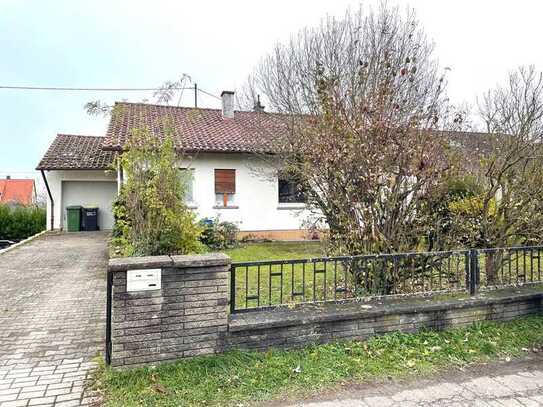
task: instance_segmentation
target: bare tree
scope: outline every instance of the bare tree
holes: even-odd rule
[[[177,98],[177,102],[176,106],[180,105],[183,96],[184,90],[188,89],[188,85],[192,80],[189,74],[183,73],[179,79],[174,81],[166,81],[159,86],[153,93],[154,103],[169,105]],[[84,106],[84,108],[89,115],[94,116],[108,116],[111,114],[113,106],[112,106],[105,102],[100,100],[88,101]],[[141,102],[148,103],[148,99],[145,99]]]
[[[543,222],[542,202],[543,194],[543,147],[543,74],[531,66],[521,68],[511,73],[505,86],[499,86],[487,92],[479,103],[480,114],[485,123],[487,132],[488,152],[482,161],[478,175],[484,188],[480,198],[479,208],[481,217],[480,224],[473,239],[476,244],[487,247],[541,241],[540,232]]]
[[[192,81],[191,77],[187,74],[183,73],[180,79],[176,81],[167,81],[162,84],[159,89],[156,90],[153,95],[155,99],[155,103],[160,104],[165,104],[169,105],[172,101],[177,95],[177,106],[179,106],[185,89],[188,84]]]
[[[289,130],[276,142],[282,169],[304,188],[308,206],[323,216],[328,228],[327,233],[335,251],[352,254],[367,252],[405,250],[418,247],[421,234],[414,222],[417,209],[431,190],[438,184],[449,166],[442,139],[432,132],[441,127],[449,113],[444,92],[446,82],[433,55],[433,45],[428,40],[413,11],[402,12],[383,3],[379,8],[346,13],[342,19],[328,17],[316,28],[303,30],[287,44],[278,44],[270,55],[263,59],[247,82],[245,96],[262,95],[273,110],[283,113]]]
[[[483,247],[501,247],[522,244],[540,244],[543,240],[541,233],[543,225],[543,75],[532,66],[520,68],[510,74],[507,83],[487,92],[479,103],[480,114],[485,123],[488,134],[486,138],[487,152],[480,163],[479,169],[476,173],[482,190],[480,194],[455,203],[453,207],[456,216],[454,220],[456,239],[472,246]],[[498,255],[490,255],[485,264],[487,278],[491,284],[497,277],[496,272],[504,260]]]

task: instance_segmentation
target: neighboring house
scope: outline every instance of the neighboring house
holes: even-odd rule
[[[301,239],[307,237],[306,222],[309,216],[301,197],[290,181],[280,179],[272,163],[258,158],[271,154],[273,137],[287,130],[277,114],[259,112],[233,111],[234,92],[222,92],[222,109],[174,107],[136,103],[117,103],[105,137],[96,137],[59,134],[37,167],[43,173],[49,193],[47,208],[48,224],[50,228],[61,229],[66,225],[66,207],[72,205],[97,205],[100,209],[100,229],[111,229],[113,225],[111,205],[123,180],[122,169],[114,168],[114,157],[125,148],[127,140],[134,129],[146,129],[156,137],[162,138],[171,133],[177,149],[184,157],[179,164],[180,171],[190,170],[192,182],[188,189],[187,202],[200,218],[209,217],[237,223],[243,235],[276,239]]]
[[[36,205],[36,189],[34,180],[30,179],[11,179],[8,175],[5,179],[0,179],[0,204],[17,205]]]

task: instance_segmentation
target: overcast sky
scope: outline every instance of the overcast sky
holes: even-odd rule
[[[316,25],[325,14],[342,15],[347,7],[358,7],[359,1],[340,0],[210,1],[73,1],[49,1],[0,0],[0,85],[88,87],[153,87],[187,72],[202,89],[218,95],[225,89],[236,89],[258,60],[278,41],[283,41],[303,27]],[[450,67],[449,94],[455,103],[475,103],[476,96],[505,79],[508,72],[519,65],[533,64],[543,70],[541,41],[543,37],[543,2],[534,0],[501,1],[497,0],[396,0],[389,4],[409,5],[415,9],[428,35],[436,44],[436,54],[442,66]],[[82,108],[87,101],[101,99],[111,103],[117,100],[139,101],[152,97],[150,93],[117,92],[113,93],[73,93],[0,90],[0,177],[8,173],[15,177],[32,176],[35,166],[57,133],[104,135],[107,120],[88,116]],[[219,100],[199,95],[199,106],[219,107]],[[182,105],[192,105],[193,95],[186,93]],[[377,4],[374,0],[363,4]]]

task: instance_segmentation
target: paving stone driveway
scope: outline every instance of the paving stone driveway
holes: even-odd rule
[[[83,394],[84,381],[93,365],[92,360],[104,347],[107,254],[106,247],[107,234],[100,232],[44,235],[31,242],[0,255],[0,407],[45,405],[66,406],[88,405],[97,401]]]

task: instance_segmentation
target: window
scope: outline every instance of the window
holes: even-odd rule
[[[180,175],[181,182],[185,184],[185,202],[190,203],[188,204],[194,203],[193,191],[194,189],[194,169],[186,168],[180,168],[181,177]]]
[[[305,203],[305,197],[300,183],[290,179],[279,178],[278,183],[279,203]]]
[[[235,174],[235,169],[215,169],[215,183],[216,205],[220,207],[226,207],[233,206],[236,189]]]

